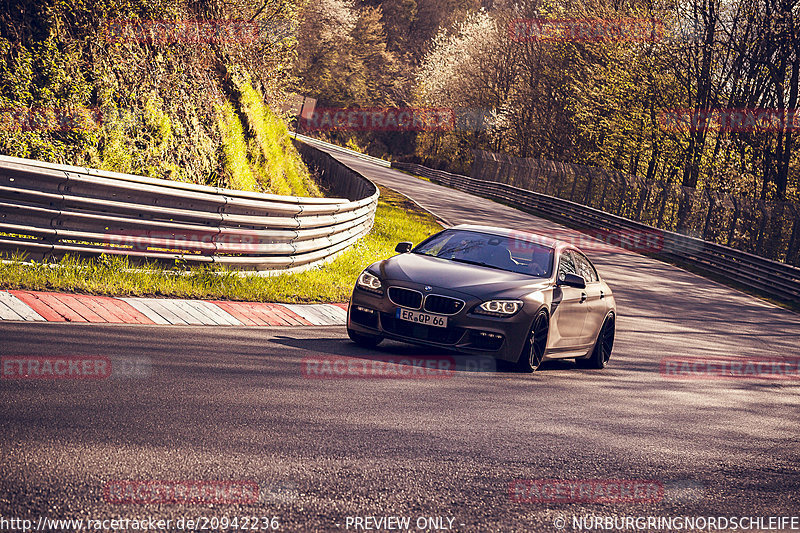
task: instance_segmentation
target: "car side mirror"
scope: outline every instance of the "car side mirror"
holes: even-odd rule
[[[413,242],[401,242],[396,245],[395,251],[402,254],[403,253],[407,253],[411,250],[413,246]]]
[[[584,289],[586,285],[584,278],[576,274],[570,273],[561,273],[558,277],[557,286],[568,286],[580,289]]]

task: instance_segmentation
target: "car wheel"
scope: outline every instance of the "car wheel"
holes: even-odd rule
[[[615,332],[615,320],[613,315],[608,315],[602,325],[593,351],[589,358],[577,361],[585,368],[600,369],[605,368],[609,361],[613,347]]]
[[[536,371],[542,362],[546,348],[549,328],[549,320],[547,315],[543,310],[537,314],[534,320],[526,342],[515,368],[521,372],[530,373]]]
[[[360,346],[367,348],[373,348],[382,342],[383,338],[384,337],[362,334],[354,331],[348,328],[347,331],[348,335],[353,342]]]

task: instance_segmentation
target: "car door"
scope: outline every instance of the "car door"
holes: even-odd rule
[[[571,357],[585,342],[582,336],[587,315],[586,294],[584,290],[562,285],[554,288],[549,337],[550,339],[548,352],[551,357]],[[578,274],[572,252],[567,249],[560,253],[557,273],[557,277],[567,273]]]
[[[583,277],[586,283],[585,292],[587,296],[585,303],[586,309],[586,318],[581,336],[581,345],[588,345],[594,343],[606,313],[606,307],[605,296],[596,270],[586,256],[579,252],[573,250],[572,255],[577,273]]]

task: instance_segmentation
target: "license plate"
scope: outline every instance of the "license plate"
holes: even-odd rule
[[[425,325],[446,328],[448,317],[442,316],[406,309],[398,308],[396,312],[396,318],[407,321]]]

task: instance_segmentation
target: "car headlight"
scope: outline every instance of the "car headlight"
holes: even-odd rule
[[[517,313],[523,306],[523,302],[518,300],[491,300],[481,304],[474,309],[474,313],[502,317],[510,317]]]
[[[365,270],[360,275],[357,281],[357,287],[364,290],[371,292],[378,293],[382,293],[382,283],[378,277]]]

